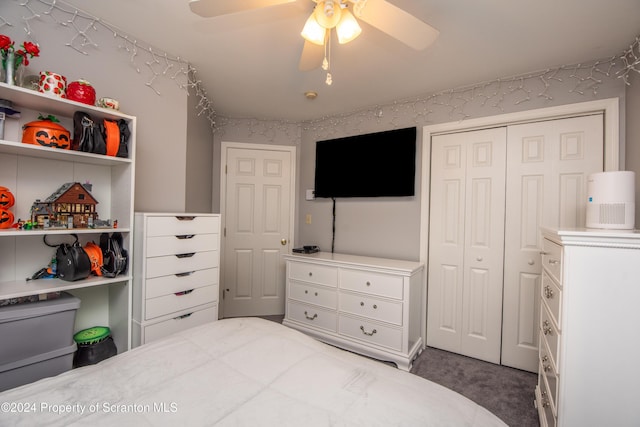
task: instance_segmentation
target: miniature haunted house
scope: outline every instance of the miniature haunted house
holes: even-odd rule
[[[59,188],[44,201],[36,200],[33,204],[31,210],[31,218],[32,224],[38,228],[46,228],[69,227],[72,223],[74,228],[92,228],[97,221],[98,215],[96,208],[98,202],[91,194],[92,184],[83,184],[76,182],[66,183]]]

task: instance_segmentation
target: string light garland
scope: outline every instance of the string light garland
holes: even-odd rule
[[[167,78],[174,81],[180,89],[193,91],[198,100],[196,104],[198,117],[204,115],[208,121],[212,130],[216,129],[216,114],[212,104],[201,82],[197,77],[197,70],[184,59],[165,52],[156,51],[150,46],[133,38],[98,18],[80,11],[62,1],[54,0],[20,0],[18,5],[24,8],[26,13],[21,17],[26,34],[34,40],[30,21],[42,19],[46,17],[61,27],[68,29],[71,33],[70,40],[64,45],[83,55],[90,55],[90,50],[100,47],[93,39],[92,35],[103,29],[112,34],[114,39],[120,39],[119,48],[127,53],[129,62],[133,65],[137,73],[150,76],[144,84],[160,96],[162,95],[155,85],[158,79]],[[6,26],[13,27],[12,23],[0,15],[0,30]],[[139,64],[144,64],[143,70]]]
[[[231,125],[243,125],[249,137],[259,136],[270,141],[283,136],[299,143],[301,131],[308,131],[324,136],[360,132],[363,124],[368,122],[385,123],[391,126],[403,126],[407,124],[426,124],[432,122],[434,116],[445,114],[451,120],[465,120],[473,115],[467,112],[472,105],[504,112],[507,102],[517,106],[534,100],[553,101],[552,90],[554,86],[573,82],[569,93],[581,96],[596,96],[605,79],[620,78],[629,86],[632,73],[640,73],[640,36],[623,52],[610,58],[583,64],[566,65],[517,76],[497,79],[491,81],[365,108],[360,110],[321,117],[313,120],[299,121],[218,116],[201,82],[197,77],[197,70],[185,60],[165,52],[157,51],[97,18],[82,12],[58,0],[20,0],[19,4],[29,12],[22,18],[26,34],[32,37],[30,22],[45,15],[61,26],[70,29],[73,34],[66,46],[84,55],[89,55],[88,48],[97,46],[90,34],[104,28],[123,42],[118,47],[128,53],[129,61],[139,74],[143,72],[138,65],[140,60],[145,65],[145,73],[150,75],[145,85],[161,96],[154,84],[158,78],[170,78],[182,89],[192,89],[197,97],[198,116],[205,115],[214,133]],[[14,26],[11,22],[0,16],[0,28]],[[64,19],[57,19],[56,14],[62,15]]]

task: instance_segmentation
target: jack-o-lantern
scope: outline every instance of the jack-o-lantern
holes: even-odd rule
[[[8,210],[2,209],[0,209],[0,229],[4,229],[12,227],[12,226],[14,222],[14,216],[12,212]]]
[[[13,206],[15,202],[15,200],[14,195],[10,192],[8,188],[0,186],[0,209],[7,209]]]
[[[70,149],[70,132],[59,124],[54,122],[49,118],[48,118],[27,123],[23,126],[23,133],[22,142],[25,143],[48,147],[63,149]]]

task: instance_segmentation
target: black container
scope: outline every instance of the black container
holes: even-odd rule
[[[74,339],[77,345],[77,350],[74,355],[73,362],[73,367],[76,368],[84,366],[96,364],[101,361],[111,357],[117,354],[117,349],[111,335],[108,327],[95,327],[80,331],[74,335]]]

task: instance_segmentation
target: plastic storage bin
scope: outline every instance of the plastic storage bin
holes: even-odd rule
[[[67,293],[63,293],[57,299],[6,306],[0,308],[0,391],[50,376],[56,375],[72,368],[73,353],[77,347],[72,337],[76,313],[80,305],[80,300]]]

